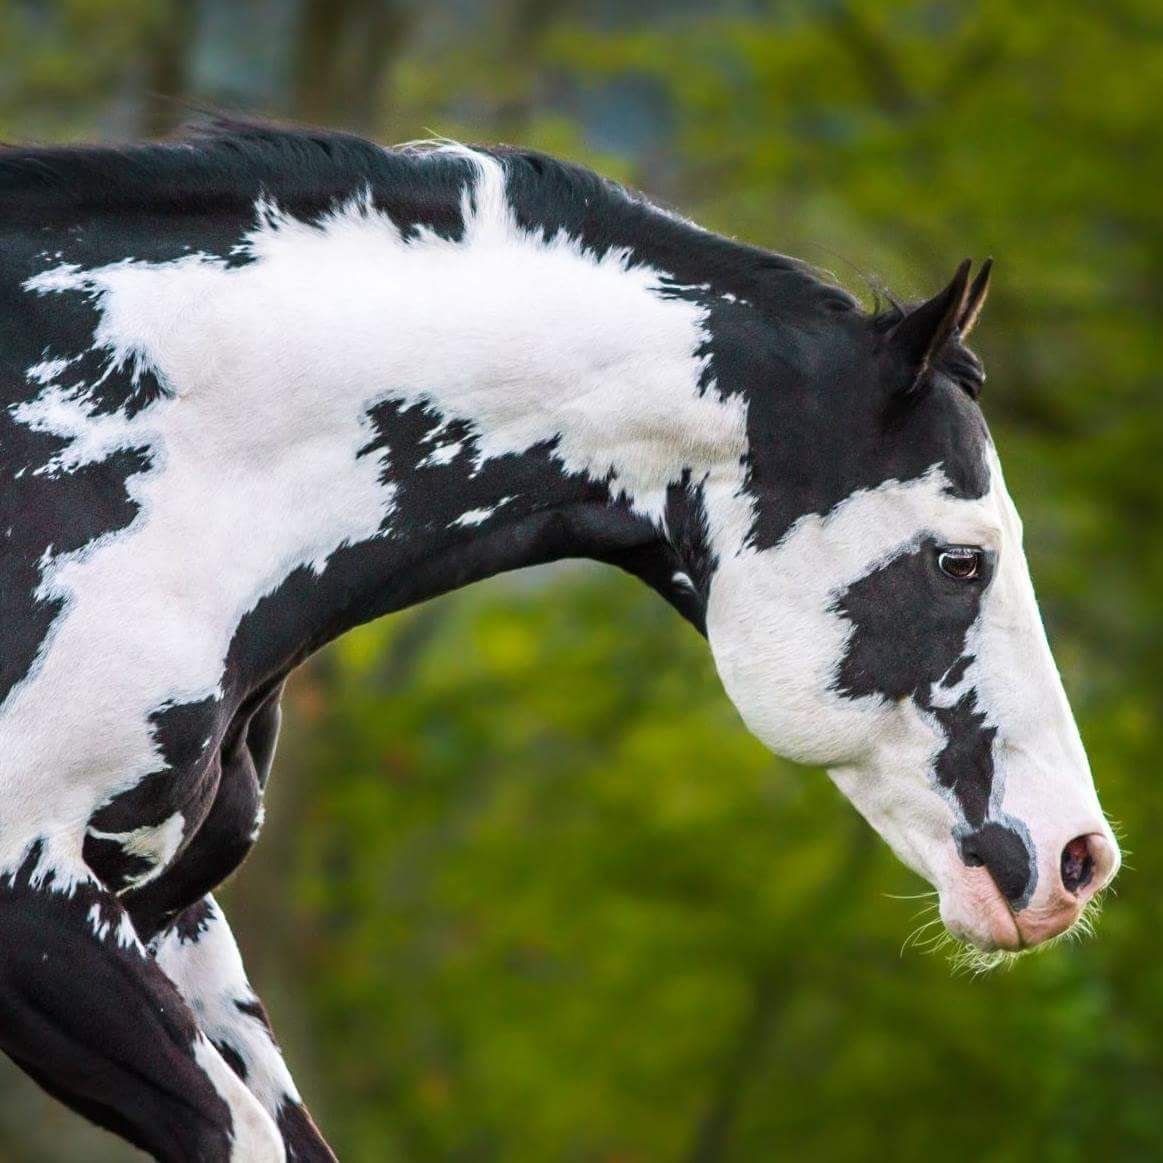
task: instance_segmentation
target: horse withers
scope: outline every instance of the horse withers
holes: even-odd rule
[[[800,262],[708,234],[594,174],[533,153],[448,146],[389,150],[345,136],[223,122],[164,145],[0,151],[0,622],[0,1047],[57,1097],[164,1160],[333,1158],[302,1104],[212,893],[256,840],[285,676],[302,658],[354,625],[501,571],[575,555],[635,573],[706,635],[726,689],[750,728],[777,753],[823,767],[902,859],[936,887],[948,930],[984,951],[1023,950],[1068,929],[1115,873],[1119,860],[1038,615],[1014,511],[979,406],[982,366],[965,345],[987,295],[988,264],[971,280],[967,262],[943,291],[916,308],[867,312]]]

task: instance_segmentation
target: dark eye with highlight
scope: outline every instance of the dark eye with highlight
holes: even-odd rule
[[[947,576],[960,581],[974,580],[980,576],[983,570],[984,552],[980,549],[969,546],[949,546],[938,551],[937,560],[939,567]]]

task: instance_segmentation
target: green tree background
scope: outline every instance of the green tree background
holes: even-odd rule
[[[921,891],[820,775],[778,762],[747,736],[718,687],[704,645],[649,593],[610,571],[570,565],[497,580],[357,632],[306,666],[293,683],[264,842],[224,895],[258,988],[266,996],[303,1089],[344,1160],[626,1163],[789,1159],[1154,1160],[1163,1158],[1163,1031],[1161,702],[1163,257],[1163,14],[1155,0],[843,3],[416,0],[0,0],[0,138],[77,139],[163,132],[190,112],[170,97],[348,126],[390,141],[433,135],[520,142],[578,159],[633,183],[712,228],[808,258],[866,297],[882,284],[905,296],[937,288],[964,255],[996,255],[995,288],[977,344],[992,373],[984,401],[1019,506],[1047,622],[1109,812],[1122,822],[1131,856],[1095,941],[1023,960],[1012,972],[972,980],[902,944],[917,903],[887,896]],[[125,1160],[133,1153],[61,1110],[8,1067],[0,1075],[0,1160]]]

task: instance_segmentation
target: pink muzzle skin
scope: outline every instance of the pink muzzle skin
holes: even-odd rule
[[[1074,838],[1063,850],[1055,885],[1048,894],[1016,912],[1011,908],[985,866],[967,867],[960,871],[956,888],[943,908],[946,924],[955,935],[987,951],[1002,950],[1014,952],[1036,946],[1068,930],[1080,917],[1087,903],[1110,882],[1118,868],[1117,850],[1102,833],[1093,832]]]
[[[1045,899],[1016,913],[1016,923],[1024,947],[1032,947],[1059,935],[1069,929],[1080,917],[1087,903],[1112,880],[1118,863],[1116,851],[1104,835],[1096,832],[1076,837],[1063,850],[1060,866],[1061,875],[1052,893]]]

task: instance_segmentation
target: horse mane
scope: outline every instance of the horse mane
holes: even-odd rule
[[[353,135],[334,131],[285,127],[274,123],[216,116],[185,125],[171,138],[129,144],[0,146],[0,205],[38,203],[47,210],[72,207],[146,210],[189,202],[195,209],[252,208],[256,187],[296,205],[316,203],[324,206],[361,185],[406,184],[417,167],[410,152],[389,150]],[[442,170],[462,184],[465,167],[448,158],[424,166],[423,182],[430,188]]]
[[[374,203],[394,217],[414,215],[454,237],[459,230],[461,194],[471,169],[464,150],[436,140],[388,148],[347,132],[216,114],[185,125],[170,139],[127,144],[43,146],[0,145],[0,204],[7,218],[39,223],[80,211],[230,213],[249,217],[260,192],[299,217],[316,218],[361,189],[370,191]],[[808,263],[706,231],[636,192],[589,169],[527,149],[503,146],[480,148],[505,163],[508,194],[520,226],[549,236],[562,230],[599,255],[615,247],[668,273],[677,286],[703,286],[720,296],[746,300],[776,321],[861,312],[857,300]],[[952,340],[937,366],[975,398],[984,377],[975,355]],[[887,331],[905,311],[893,300],[866,316],[872,328]]]
[[[469,166],[462,153],[437,140],[388,148],[350,133],[217,115],[185,125],[172,138],[129,144],[27,146],[0,144],[0,201],[8,210],[15,203],[35,201],[47,210],[67,206],[149,207],[184,199],[201,207],[209,203],[251,205],[256,186],[291,207],[343,198],[363,184],[377,194],[442,196],[455,190],[457,202]],[[856,303],[842,291],[819,280],[804,262],[714,235],[591,170],[529,150],[502,146],[479,148],[505,161],[510,190],[519,216],[540,229],[579,227],[584,242],[592,247],[646,245],[655,235],[680,240],[690,252],[810,279],[849,305]]]

